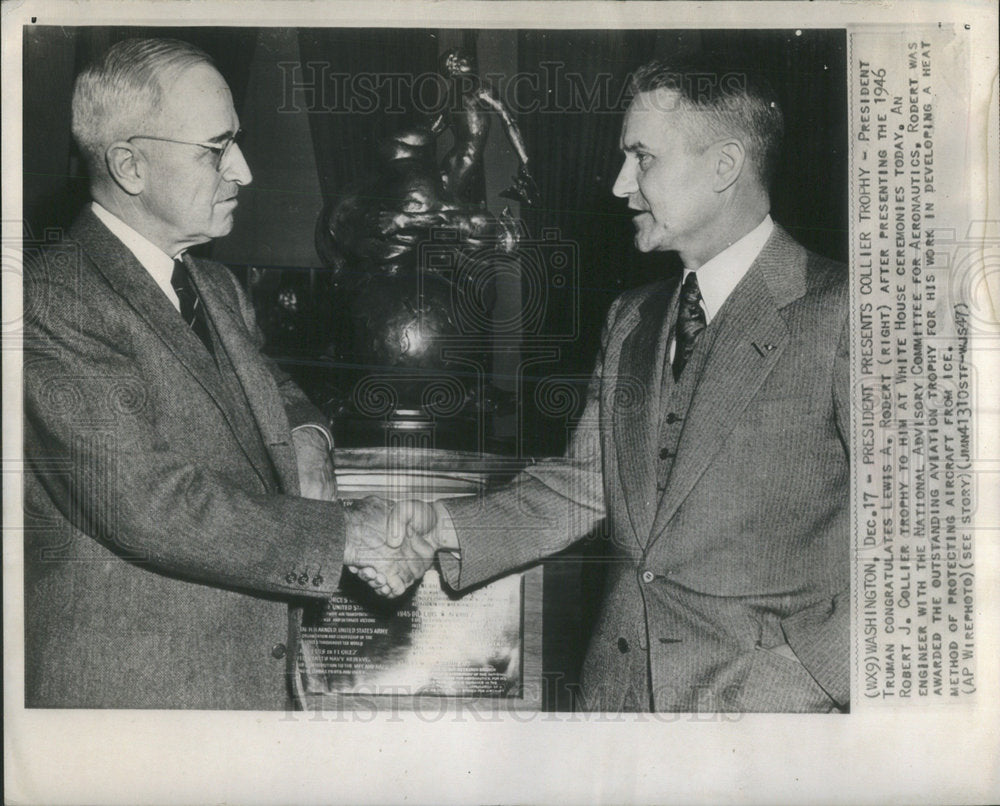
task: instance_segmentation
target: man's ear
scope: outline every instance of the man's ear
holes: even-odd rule
[[[133,196],[137,195],[143,191],[145,184],[147,165],[143,156],[127,141],[117,141],[109,145],[105,153],[105,157],[108,173],[115,183],[126,193]]]
[[[734,184],[744,169],[746,162],[746,153],[743,143],[738,140],[733,139],[722,141],[716,144],[717,161],[714,188],[716,192],[723,192]]]

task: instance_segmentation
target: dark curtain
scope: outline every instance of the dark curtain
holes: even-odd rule
[[[86,183],[77,160],[72,159],[73,148],[70,127],[70,106],[76,65],[78,36],[75,29],[38,26],[24,29],[23,50],[23,211],[25,235],[31,239],[44,239],[45,230],[65,229],[88,197]]]
[[[523,81],[518,99],[523,129],[541,191],[542,204],[536,209],[521,208],[532,234],[554,227],[560,238],[577,245],[579,265],[576,338],[562,347],[560,362],[565,373],[587,373],[591,367],[604,315],[610,304],[623,290],[641,283],[645,265],[651,262],[661,270],[672,262],[661,255],[650,258],[640,255],[631,247],[633,228],[625,205],[610,192],[621,163],[618,143],[625,104],[624,90],[629,72],[655,52],[658,32],[600,31],[525,31],[519,40],[519,72],[540,77],[541,93]],[[564,316],[557,329],[565,333],[573,327],[565,318],[575,313],[568,305],[553,313]],[[560,369],[546,366],[545,375]],[[542,429],[537,436],[541,438],[552,429]],[[550,446],[556,453],[561,446]]]
[[[322,92],[298,91],[292,105],[307,109],[324,199],[329,200],[360,179],[375,165],[378,139],[414,121],[411,87],[414,76],[435,71],[439,47],[434,32],[425,30],[391,29],[311,29],[298,32],[302,71],[292,76],[300,83],[307,84]]]

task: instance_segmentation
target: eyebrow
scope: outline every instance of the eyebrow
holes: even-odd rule
[[[640,141],[636,141],[635,143],[628,145],[622,145],[621,148],[622,151],[628,153],[633,153],[641,150],[644,151],[649,151],[649,147]]]
[[[203,142],[216,143],[220,144],[230,139],[234,136],[235,132],[231,130],[227,130],[227,131],[223,133],[207,139]]]

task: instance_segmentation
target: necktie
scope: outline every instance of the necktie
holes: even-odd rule
[[[694,351],[696,340],[706,326],[706,316],[701,304],[702,298],[696,277],[696,272],[690,272],[682,285],[679,304],[678,316],[675,331],[675,349],[672,368],[675,381],[679,379],[684,368]]]
[[[206,315],[199,296],[191,280],[187,267],[182,260],[175,260],[171,279],[171,283],[178,297],[181,316],[202,342],[210,354],[214,356],[214,352]]]

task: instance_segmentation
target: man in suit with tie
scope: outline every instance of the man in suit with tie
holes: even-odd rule
[[[92,200],[64,239],[26,265],[24,345],[25,456],[25,698],[28,707],[86,707],[282,709],[288,705],[302,605],[321,602],[337,589],[342,563],[378,562],[384,554],[385,505],[370,499],[350,505],[334,500],[331,440],[323,418],[298,388],[264,355],[251,303],[225,266],[188,256],[188,248],[229,233],[239,190],[253,178],[239,146],[239,124],[228,87],[204,51],[175,40],[125,40],[80,74],[73,94],[73,133],[89,166]]]
[[[768,189],[784,124],[774,93],[745,71],[722,71],[713,66],[675,67],[655,61],[636,71],[620,142],[625,161],[613,188],[634,212],[635,242],[640,251],[677,251],[684,265],[683,277],[627,292],[611,306],[584,413],[564,458],[531,465],[514,483],[475,502],[398,506],[389,533],[393,544],[424,533],[439,546],[442,572],[460,590],[558,551],[604,522],[615,547],[605,597],[584,663],[580,706],[603,711],[844,711],[849,702],[849,454],[848,273],[846,267],[808,252],[771,220]],[[361,575],[380,593],[390,596],[403,582],[392,574],[364,568]]]

